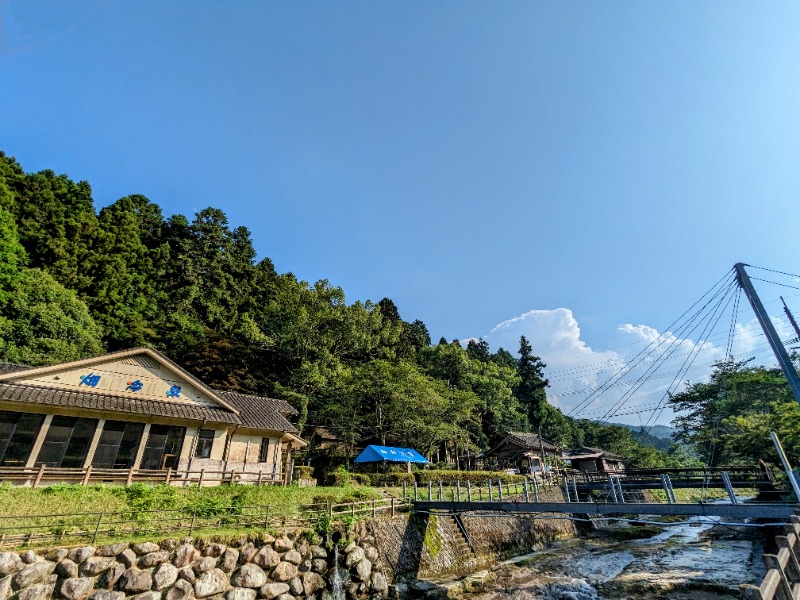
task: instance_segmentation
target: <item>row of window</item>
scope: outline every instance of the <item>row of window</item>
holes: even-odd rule
[[[36,460],[36,465],[67,468],[82,468],[98,423],[97,419],[60,416],[53,417]],[[107,420],[104,424],[92,461],[92,466],[98,468],[128,469],[133,465],[144,431],[144,424]],[[44,415],[0,411],[0,466],[25,466],[44,420]],[[186,431],[185,427],[151,425],[142,456],[140,468],[145,469],[177,468]],[[215,430],[199,429],[195,454],[199,458],[209,458],[213,447]],[[258,462],[268,462],[269,438],[262,438]]]

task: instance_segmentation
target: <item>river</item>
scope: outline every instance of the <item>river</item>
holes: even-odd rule
[[[662,598],[672,600],[695,600],[739,598],[738,585],[760,579],[764,575],[758,529],[709,523],[709,517],[690,518],[688,523],[664,528],[629,526],[625,523],[612,523],[582,537],[555,543],[541,551],[500,563],[493,568],[456,581],[436,582],[440,595],[461,596],[470,600],[615,600],[631,598]],[[641,539],[627,539],[642,535]]]

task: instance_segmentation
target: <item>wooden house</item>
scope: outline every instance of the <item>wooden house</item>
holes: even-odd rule
[[[559,449],[551,443],[541,438],[536,434],[524,432],[508,432],[506,436],[494,447],[484,454],[486,468],[502,470],[513,469],[521,473],[532,473],[541,471],[544,463],[543,457],[560,457]]]
[[[613,473],[619,473],[625,471],[625,465],[621,456],[603,449],[591,447],[581,447],[572,450],[567,454],[566,459],[570,461],[573,468],[582,472]]]
[[[88,359],[42,367],[2,364],[0,368],[0,481],[6,468],[99,469],[112,473],[116,470],[135,472],[173,470],[173,483],[196,478],[199,471],[207,472],[206,483],[214,482],[214,473],[238,473],[238,480],[260,480],[282,481],[283,466],[291,462],[292,450],[307,445],[298,435],[298,430],[287,418],[298,412],[285,401],[235,392],[212,389],[160,353],[150,348],[137,348]]]

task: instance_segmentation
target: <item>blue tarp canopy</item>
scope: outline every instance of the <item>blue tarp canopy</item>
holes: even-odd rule
[[[373,445],[368,445],[354,461],[356,463],[379,462],[385,462],[420,463],[427,464],[429,461],[416,451],[412,449],[407,448],[389,447]]]

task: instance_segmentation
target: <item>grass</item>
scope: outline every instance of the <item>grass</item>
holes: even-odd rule
[[[359,486],[303,488],[271,486],[228,485],[203,488],[137,484],[131,486],[103,485],[84,486],[59,484],[36,489],[5,485],[0,485],[0,550],[12,547],[112,541],[164,537],[184,537],[191,534],[196,537],[232,537],[266,531],[288,525],[312,526],[319,515],[311,510],[325,511],[327,503],[359,502],[363,508],[369,508],[369,501],[382,497],[373,488]],[[323,503],[312,507],[315,500]],[[368,511],[355,515],[370,515]]]

